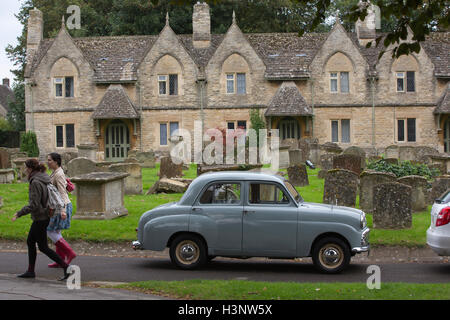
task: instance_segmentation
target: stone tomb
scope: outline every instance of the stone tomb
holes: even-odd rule
[[[142,169],[139,163],[119,163],[113,164],[109,166],[109,172],[120,172],[129,173],[129,176],[125,178],[125,194],[142,194],[143,190],[142,179]]]
[[[373,223],[373,227],[377,229],[400,229],[411,228],[412,222],[411,195],[412,191],[410,186],[395,182],[390,182],[377,185],[374,191],[374,202]]]
[[[359,201],[360,209],[366,212],[372,213],[374,206],[374,188],[378,185],[383,183],[394,182],[396,181],[396,177],[393,173],[389,173],[370,171],[364,171],[360,176],[360,197]]]
[[[5,184],[14,182],[15,175],[14,173],[14,169],[0,169],[0,184]]]
[[[343,169],[334,169],[328,171],[325,178],[324,190],[323,199],[323,203],[335,205],[339,205],[343,206],[354,207],[356,203],[356,199],[358,187],[359,179],[357,174],[351,171]]]
[[[299,164],[291,166],[287,169],[289,180],[294,186],[305,186],[309,185],[308,175],[307,172],[306,165],[302,164]]]
[[[128,211],[124,206],[125,182],[124,179],[130,175],[128,173],[108,172],[94,172],[71,178],[71,180],[76,186],[77,210],[72,219],[89,220],[108,220],[127,215]]]
[[[397,182],[410,186],[412,188],[411,190],[412,210],[416,212],[423,211],[427,209],[428,191],[427,193],[428,184],[426,178],[420,176],[414,175],[409,176],[405,176],[398,179]]]

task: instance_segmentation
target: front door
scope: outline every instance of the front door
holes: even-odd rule
[[[125,160],[128,156],[128,152],[130,148],[130,136],[128,128],[125,123],[119,120],[115,120],[108,125],[106,129],[105,136],[105,161],[121,161]]]

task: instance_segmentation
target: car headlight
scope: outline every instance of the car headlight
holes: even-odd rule
[[[364,212],[362,212],[360,218],[360,225],[361,229],[364,229],[367,225],[366,216]]]

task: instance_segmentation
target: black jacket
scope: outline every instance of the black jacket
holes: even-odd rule
[[[47,210],[48,195],[47,184],[51,183],[50,182],[50,178],[46,173],[38,172],[31,176],[29,183],[29,204],[25,206],[18,212],[17,216],[20,217],[26,215],[30,213],[32,221],[40,221],[44,220],[49,219],[48,208]]]

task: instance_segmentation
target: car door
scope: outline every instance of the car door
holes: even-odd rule
[[[297,239],[298,208],[288,194],[284,187],[277,183],[255,181],[246,183],[246,187],[243,220],[243,255],[255,256],[293,257],[296,255]]]
[[[242,252],[242,218],[243,212],[242,183],[236,182],[217,181],[207,185],[202,191],[200,197],[196,200],[195,204],[192,208],[190,223],[190,230],[195,231],[208,236],[208,245],[213,251],[215,255],[240,255]]]

